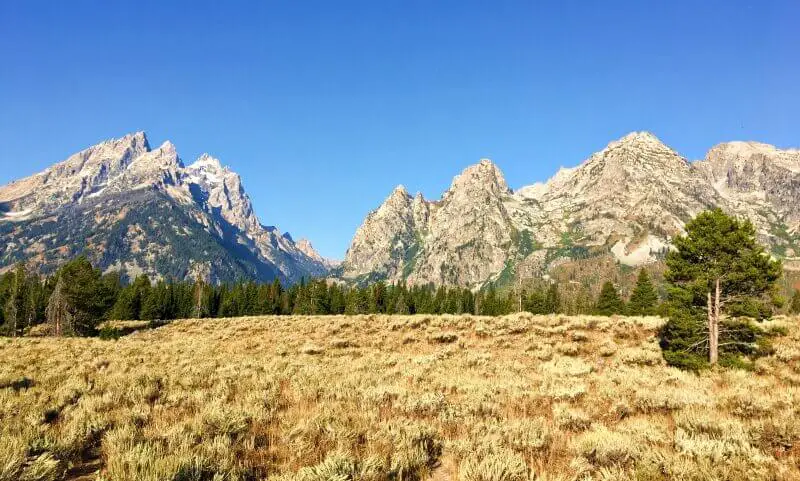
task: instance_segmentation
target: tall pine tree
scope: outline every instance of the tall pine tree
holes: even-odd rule
[[[648,273],[645,269],[640,269],[637,281],[628,303],[627,309],[629,314],[634,315],[653,315],[656,310],[658,299],[658,295]]]
[[[620,298],[617,290],[611,281],[606,281],[603,285],[597,301],[595,305],[594,313],[598,315],[609,315],[620,314],[624,312],[625,306]]]
[[[751,329],[746,325],[724,326],[728,319],[743,316],[762,319],[770,315],[775,283],[782,273],[781,263],[773,260],[757,242],[755,229],[749,221],[741,221],[726,214],[719,208],[700,214],[686,225],[686,235],[674,238],[675,250],[667,254],[665,278],[669,285],[670,320],[662,330],[661,343],[666,360],[675,365],[696,368],[704,358],[712,365],[719,361],[721,345],[724,355],[754,354],[757,350],[754,341],[758,336],[757,329]]]

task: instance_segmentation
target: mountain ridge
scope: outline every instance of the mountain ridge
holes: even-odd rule
[[[421,200],[430,220],[423,223],[413,220],[408,201],[398,202],[397,189],[358,227],[339,272],[344,278],[357,283],[364,279],[459,285],[477,288],[490,282],[522,276],[524,272],[543,277],[557,264],[591,256],[609,255],[620,264],[635,267],[658,261],[665,255],[673,236],[682,232],[684,223],[706,208],[719,207],[731,213],[750,218],[758,230],[760,240],[768,245],[774,255],[792,260],[800,253],[800,201],[800,150],[784,149],[756,142],[731,142],[714,145],[704,159],[690,162],[650,132],[631,132],[593,154],[577,166],[559,169],[549,180],[510,190],[499,168],[487,158],[462,170],[438,201]]]
[[[305,277],[326,275],[330,267],[321,256],[311,257],[276,228],[264,226],[257,217],[240,176],[211,155],[203,154],[188,166],[183,163],[174,145],[168,140],[153,150],[145,133],[140,131],[100,143],[80,151],[40,172],[0,187],[0,239],[5,247],[0,252],[0,268],[31,257],[44,273],[51,271],[68,256],[86,251],[102,269],[122,268],[130,274],[146,273],[155,278],[174,277],[200,277],[212,282],[221,282],[244,278],[293,282]],[[92,240],[91,247],[95,252],[80,245],[81,238],[65,234],[76,226],[82,226],[76,234]],[[183,248],[188,239],[197,244],[194,251]],[[169,225],[160,222],[162,216],[176,223]],[[151,212],[151,218],[141,217],[141,212]],[[174,246],[162,240],[170,238]]]

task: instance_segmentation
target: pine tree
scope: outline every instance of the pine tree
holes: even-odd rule
[[[670,320],[662,330],[661,343],[665,358],[673,365],[694,368],[701,366],[704,358],[712,365],[719,362],[721,345],[724,354],[735,357],[741,354],[754,354],[760,351],[753,341],[759,338],[758,330],[747,324],[738,323],[733,327],[720,326],[730,318],[745,316],[762,319],[770,315],[775,283],[782,273],[781,263],[773,260],[757,242],[755,229],[749,221],[741,221],[724,213],[719,208],[700,214],[686,225],[686,235],[674,238],[675,250],[667,254],[665,279],[669,284]]]
[[[59,275],[56,282],[55,288],[50,297],[48,303],[46,310],[46,315],[47,321],[50,326],[51,335],[60,336],[73,332],[73,317],[70,306],[66,287],[64,277]]]
[[[560,312],[560,297],[558,289],[558,285],[556,283],[552,283],[548,288],[547,293],[545,297],[545,305],[546,313],[550,314]]]
[[[410,314],[410,310],[408,305],[406,301],[405,294],[401,292],[398,296],[394,308],[394,313],[403,315]]]
[[[485,315],[494,316],[499,314],[500,310],[499,305],[500,303],[497,297],[496,291],[493,285],[491,285],[486,293],[482,297],[480,305],[480,314]]]
[[[5,307],[12,291],[14,280],[14,271],[9,271],[0,278],[0,326],[5,325]]]
[[[656,310],[658,300],[658,296],[647,272],[645,269],[641,269],[638,276],[637,281],[628,303],[628,313],[632,315],[653,315]]]
[[[150,321],[157,320],[163,320],[167,318],[167,312],[169,308],[169,301],[170,303],[168,288],[164,281],[159,281],[156,285],[148,290],[146,297],[142,298],[142,303],[140,317],[141,319]]]
[[[116,320],[131,320],[138,319],[138,314],[133,307],[135,290],[133,286],[127,286],[121,290],[108,316],[109,319]]]
[[[611,281],[606,281],[603,285],[594,308],[594,313],[598,315],[611,315],[623,313],[625,306],[620,298],[617,290]]]
[[[6,322],[5,328],[12,336],[16,336],[21,333],[28,311],[27,294],[27,272],[24,263],[18,263],[15,269],[13,281],[10,294],[5,306],[4,315]]]
[[[790,303],[789,309],[792,314],[800,314],[800,290],[795,289]]]

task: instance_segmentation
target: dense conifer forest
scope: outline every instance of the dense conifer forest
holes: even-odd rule
[[[215,285],[202,282],[153,280],[142,274],[128,282],[117,272],[102,273],[84,257],[79,257],[62,266],[53,276],[45,277],[32,273],[21,263],[0,278],[0,332],[5,335],[24,335],[37,325],[47,323],[53,333],[65,335],[96,335],[98,324],[106,320],[162,320],[266,315],[387,314],[452,314],[501,315],[519,311],[541,314],[562,312],[563,305],[557,284],[543,284],[518,290],[499,291],[491,285],[477,292],[464,288],[424,286],[376,282],[366,286],[349,286],[324,279],[309,279],[286,287],[276,280],[271,283],[243,282]],[[654,313],[658,300],[655,289],[644,273],[637,284],[636,296],[630,307],[637,313]],[[626,304],[618,298],[610,307],[602,296],[596,304],[586,306],[583,313],[626,314]],[[603,297],[615,288],[610,283],[604,291]]]

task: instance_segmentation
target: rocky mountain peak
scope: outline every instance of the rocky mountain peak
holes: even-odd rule
[[[406,188],[402,185],[398,185],[386,199],[379,209],[396,211],[400,210],[404,211],[409,209],[411,204],[410,205],[411,198]]]
[[[622,143],[636,144],[638,143],[659,144],[663,143],[655,135],[650,132],[646,131],[633,131],[620,138],[617,142]]]
[[[686,167],[690,164],[682,157],[651,133],[647,132],[633,132],[621,138],[608,144],[606,148],[594,156],[609,159],[617,163],[630,165],[637,167],[646,164],[656,167],[668,168],[677,166]]]
[[[315,249],[310,241],[305,238],[303,238],[296,242],[296,248],[311,259],[329,268],[332,268],[338,265],[340,263],[324,257]]]
[[[6,238],[0,232],[0,268],[22,255],[29,244],[48,250],[49,257],[39,259],[50,268],[63,257],[84,251],[88,237],[104,268],[125,266],[135,273],[145,271],[157,278],[166,265],[170,275],[201,276],[208,279],[227,280],[242,277],[296,281],[301,277],[326,275],[330,265],[305,254],[295,246],[290,236],[261,226],[239,176],[206,153],[188,167],[184,166],[174,145],[169,140],[152,150],[144,132],[136,132],[116,139],[107,140],[79,152],[39,173],[0,187],[0,223],[13,222],[16,230],[5,229]]]
[[[145,131],[139,131],[130,133],[118,138],[111,138],[103,141],[97,144],[87,148],[75,154],[71,157],[92,152],[117,152],[121,153],[127,150],[139,153],[148,152],[151,148]]]
[[[409,193],[404,185],[401,184],[394,188],[390,197],[396,197],[405,198],[409,197]]]
[[[219,159],[214,157],[207,153],[203,153],[188,167],[191,168],[201,170],[213,170],[215,171],[224,169]]]
[[[489,159],[483,158],[478,163],[464,169],[460,175],[456,176],[453,180],[450,188],[445,197],[451,196],[458,192],[469,192],[482,191],[497,196],[504,195],[511,192],[502,173],[496,165]]]

